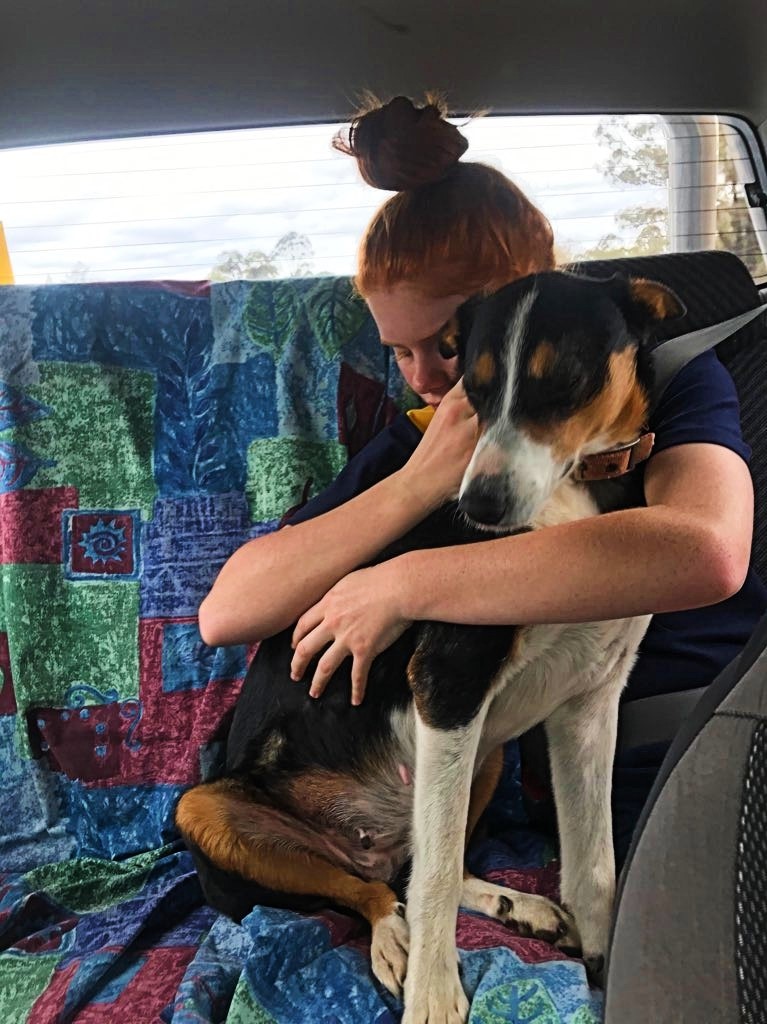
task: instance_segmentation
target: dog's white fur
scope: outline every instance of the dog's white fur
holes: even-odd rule
[[[474,879],[463,882],[463,850],[471,781],[487,754],[503,742],[545,720],[561,843],[561,899],[575,919],[585,958],[601,958],[606,952],[615,887],[610,798],[619,699],[651,616],[593,623],[525,627],[516,657],[498,677],[481,710],[468,726],[450,731],[437,730],[421,722],[413,708],[416,757],[413,827],[413,867],[407,909],[410,937],[403,1024],[463,1024],[469,1008],[458,974],[455,944],[455,924],[459,903],[486,912],[502,893],[514,901],[514,919],[528,923],[533,930],[556,929],[550,901],[506,890]],[[534,526],[541,527],[597,514],[597,509],[586,489],[568,480],[559,485],[535,519]]]

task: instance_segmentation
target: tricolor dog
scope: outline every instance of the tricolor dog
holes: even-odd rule
[[[190,789],[179,802],[175,819],[196,860],[206,897],[216,907],[239,920],[256,903],[299,908],[334,903],[361,913],[372,926],[372,970],[393,994],[404,992],[405,1024],[463,1022],[469,1009],[458,975],[454,928],[459,904],[582,955],[597,975],[607,946],[615,882],[609,801],[619,699],[650,617],[552,626],[478,627],[418,622],[373,662],[364,704],[351,707],[349,658],[317,701],[290,678],[292,627],[263,643],[248,672],[229,735],[225,776]],[[653,438],[646,433],[651,379],[647,347],[655,321],[684,312],[676,296],[658,283],[616,277],[604,282],[554,271],[525,278],[458,311],[466,393],[478,414],[480,437],[455,505],[436,513],[381,556],[381,560],[408,549],[478,541],[492,535],[545,527],[641,503],[641,488],[626,470],[649,453]],[[469,876],[463,864],[466,843],[499,778],[502,743],[545,721],[560,835],[562,909],[543,897],[517,892]],[[396,893],[413,858],[405,904]]]

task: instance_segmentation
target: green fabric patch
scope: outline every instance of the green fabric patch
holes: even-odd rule
[[[561,1024],[561,1018],[549,994],[541,981],[534,979],[520,979],[494,987],[473,1001],[471,1015],[472,1024],[506,1024],[510,1021],[540,1024]]]
[[[84,683],[101,692],[115,688],[121,700],[137,698],[139,693],[138,623],[139,605],[139,582],[114,582],[74,583],[65,581],[61,565],[5,565],[0,568],[4,603],[10,624],[9,645],[16,698],[20,711],[33,706],[66,706],[66,693],[74,683]],[[22,754],[27,757],[25,741],[22,741]],[[25,723],[22,712],[18,722]]]
[[[226,1019],[224,1024],[276,1024],[275,1020],[261,1005],[256,1002],[246,979],[245,975],[241,975],[234,993]]]
[[[150,373],[101,365],[43,362],[39,364],[41,382],[27,389],[28,395],[51,407],[51,415],[14,429],[11,437],[41,458],[55,459],[55,466],[39,468],[34,478],[35,488],[66,485],[78,488],[80,508],[141,508],[143,518],[150,519],[156,490],[152,474],[156,378]]]
[[[301,501],[306,483],[311,480],[310,496],[316,495],[331,483],[346,464],[348,458],[346,448],[338,441],[311,442],[299,438],[282,437],[255,440],[249,447],[247,456],[248,474],[246,493],[249,504],[251,521],[262,522],[281,518],[286,511]]]
[[[45,891],[46,895],[77,915],[97,911],[126,902],[139,894],[156,862],[172,850],[167,846],[117,862],[92,858],[82,858],[44,865],[24,874],[24,885],[33,891]]]
[[[1,953],[0,958],[0,1020],[5,1024],[26,1024],[31,1008],[47,986],[60,958],[60,954],[17,955],[13,953]]]
[[[601,1024],[601,1018],[594,1015],[594,1014],[587,1006],[582,1006],[575,1014],[572,1020],[572,1024]]]

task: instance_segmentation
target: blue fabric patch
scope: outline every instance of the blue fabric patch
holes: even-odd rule
[[[173,692],[202,689],[211,681],[242,678],[246,670],[246,648],[242,646],[211,648],[202,641],[197,623],[167,623],[164,629],[162,655],[162,687],[164,692]]]

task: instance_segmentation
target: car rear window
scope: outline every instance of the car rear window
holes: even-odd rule
[[[340,125],[323,124],[86,142],[0,151],[0,212],[14,281],[25,284],[152,279],[215,280],[353,273],[356,246],[370,217],[385,196],[360,181],[354,161],[333,149],[330,142]],[[714,248],[732,251],[742,258],[757,281],[767,281],[765,209],[758,204],[765,191],[764,168],[750,127],[731,117],[650,114],[599,116],[487,116],[459,122],[471,142],[466,158],[492,164],[513,179],[551,219],[561,261]]]

